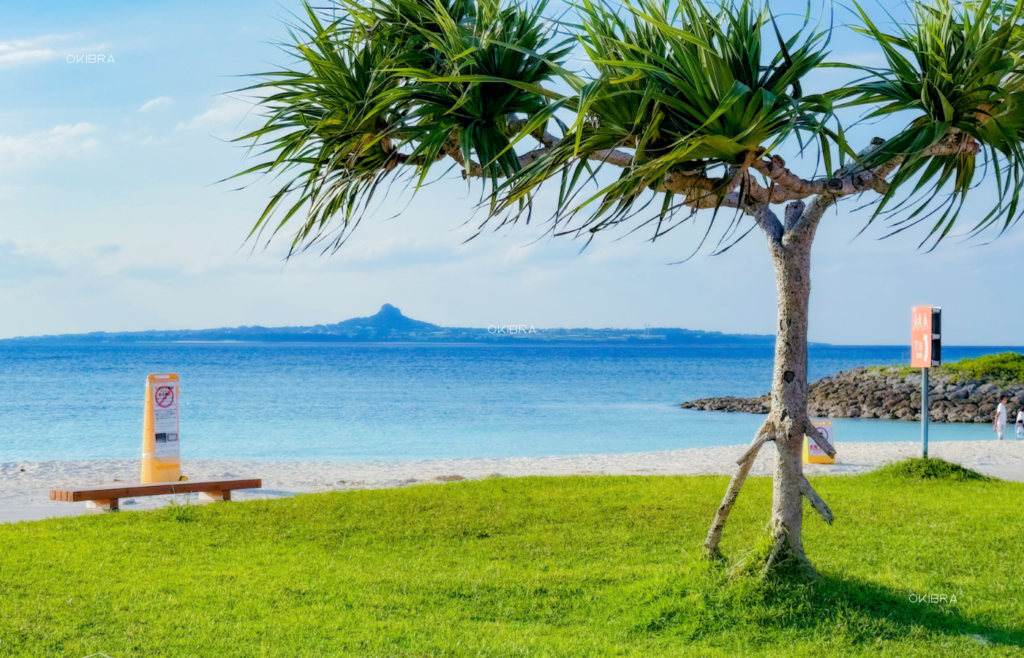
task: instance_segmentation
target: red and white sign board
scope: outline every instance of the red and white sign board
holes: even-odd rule
[[[170,385],[159,385],[155,387],[154,392],[153,422],[154,428],[154,456],[159,459],[179,459],[179,437],[180,433],[177,398],[177,381]]]
[[[932,326],[933,306],[917,306],[912,309],[911,368],[930,368],[932,364],[932,346],[933,330]]]

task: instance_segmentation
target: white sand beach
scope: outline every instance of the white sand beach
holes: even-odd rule
[[[269,462],[226,460],[184,460],[182,470],[192,480],[238,477],[261,477],[263,489],[234,493],[234,500],[282,497],[306,493],[434,484],[499,475],[503,477],[586,475],[730,475],[747,445],[638,453],[535,457],[374,462]],[[139,459],[1,463],[0,468],[0,522],[14,522],[86,513],[85,504],[49,501],[49,489],[57,487],[102,485],[114,482],[137,482],[139,478]],[[1024,441],[998,441],[934,442],[929,454],[999,478],[1024,482]],[[919,442],[867,443],[840,443],[836,465],[805,465],[808,476],[854,474],[869,471],[887,462],[921,455]],[[122,499],[121,511],[150,509],[166,505],[172,498],[182,502],[188,497],[183,495]],[[774,447],[770,444],[763,448],[750,474],[757,476],[770,475]]]

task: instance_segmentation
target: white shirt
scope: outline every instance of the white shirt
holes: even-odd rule
[[[995,421],[997,425],[1005,425],[1007,421],[1007,410],[1005,405],[1001,401],[998,405],[996,412],[996,417]]]
[[[1024,423],[1024,409],[1020,410],[1019,409],[1016,419],[1016,424],[1020,424]]]

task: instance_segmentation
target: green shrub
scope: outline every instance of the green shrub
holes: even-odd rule
[[[1017,353],[1008,352],[994,355],[988,355],[972,359],[965,359],[942,366],[943,370],[954,374],[963,380],[975,379],[1006,383],[1024,383],[1024,355]]]
[[[929,459],[913,458],[896,462],[890,462],[875,472],[877,476],[916,480],[984,481],[992,481],[992,478],[957,464],[934,458]]]

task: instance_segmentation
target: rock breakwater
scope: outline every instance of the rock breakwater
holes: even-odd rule
[[[862,367],[844,371],[811,384],[808,405],[809,414],[813,417],[921,420],[921,374],[904,366],[887,367]],[[1008,397],[1009,419],[1011,424],[1018,409],[1024,408],[1024,384],[987,381],[983,379],[966,379],[961,375],[937,370],[929,377],[930,420],[937,422],[958,422],[991,423],[1001,396]],[[712,411],[723,411],[768,414],[771,396],[766,395],[750,398],[726,397],[701,399],[682,403],[683,408]]]

